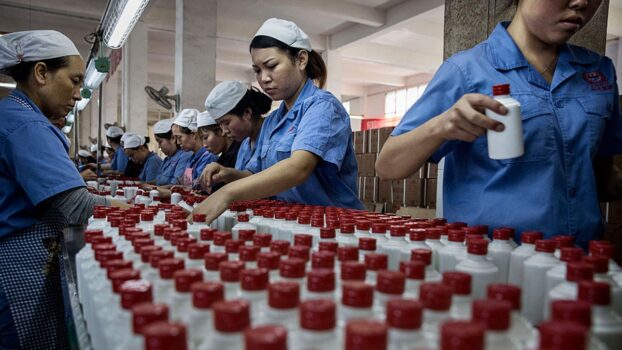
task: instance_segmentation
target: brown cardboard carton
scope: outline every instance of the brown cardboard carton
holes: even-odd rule
[[[355,154],[355,157],[357,162],[358,172],[358,176],[363,176],[363,166],[364,168],[363,159],[363,155],[361,154]]]
[[[356,154],[361,154],[366,152],[366,150],[365,145],[366,147],[365,139],[365,135],[363,131],[355,131],[357,132],[353,132],[353,140],[354,150]]]
[[[390,136],[394,129],[393,127],[385,127],[381,128],[368,130],[370,131],[369,152],[379,153],[387,140]]]
[[[424,205],[424,180],[414,176],[405,180],[404,198],[404,202],[405,206],[411,206],[418,207]]]
[[[428,164],[427,162],[427,174],[426,178],[435,179],[437,179],[438,172],[438,168],[437,164],[429,162]]]
[[[361,171],[362,175],[367,177],[374,176],[375,176],[375,164],[377,156],[377,154],[373,153],[367,153],[362,155],[363,170]]]
[[[376,202],[377,202],[378,184],[378,178],[374,177],[364,177],[363,183],[363,201]]]
[[[427,207],[430,208],[436,208],[436,204],[437,184],[437,180],[435,179],[426,179],[425,192],[426,190],[425,202]]]
[[[392,192],[391,203],[402,206],[404,205],[404,200],[405,180],[396,180],[392,181]]]
[[[413,218],[418,218],[431,219],[436,217],[436,210],[427,208],[409,207],[402,207],[397,210],[396,214],[402,216],[409,216]]]
[[[392,198],[392,186],[391,188],[392,181],[390,180],[380,180],[379,178],[378,183],[379,183],[378,188],[379,188],[378,195],[378,202],[390,202]]]

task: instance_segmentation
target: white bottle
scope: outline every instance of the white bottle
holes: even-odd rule
[[[300,300],[300,287],[298,283],[292,282],[279,281],[279,282],[270,283],[268,287],[268,301],[266,309],[261,320],[256,324],[281,324],[287,327],[290,333],[298,329],[298,307]]]
[[[374,307],[376,315],[384,315],[386,312],[386,302],[392,299],[401,298],[405,289],[405,276],[402,272],[387,270],[377,271],[376,291],[375,296]]]
[[[387,302],[386,324],[389,326],[389,341],[388,350],[400,350],[425,348],[427,344],[421,330],[422,323],[423,306],[419,301],[412,299],[394,299]]]
[[[419,261],[400,261],[400,266],[399,270],[405,275],[406,280],[404,296],[405,298],[409,298],[418,299],[420,286],[425,282],[425,272],[426,266],[423,262]]]
[[[617,281],[622,286],[622,268],[613,260],[614,250],[614,246],[608,241],[597,240],[593,240],[589,242],[589,249],[590,255],[601,256],[606,257],[609,262],[609,273],[613,279]]]
[[[546,275],[547,271],[560,263],[559,259],[555,258],[553,254],[555,249],[555,242],[548,240],[538,240],[536,243],[536,253],[525,261],[523,271],[523,280],[521,285],[526,287],[523,291],[523,297],[522,301],[523,309],[523,314],[532,324],[537,325],[543,320],[545,303]]]
[[[592,325],[592,315],[591,304],[585,301],[573,300],[556,300],[551,303],[551,320],[559,322],[573,322],[582,325],[589,330]],[[590,332],[588,348],[591,350],[607,350],[606,345]]]
[[[272,240],[272,235],[268,233],[256,233],[253,239],[253,245],[258,247],[260,248],[260,252],[269,252],[270,250],[270,244]]]
[[[377,249],[381,247],[387,240],[387,227],[386,223],[382,222],[375,222],[371,224],[370,232],[372,237],[376,239]]]
[[[499,271],[497,279],[498,283],[505,283],[508,281],[509,265],[511,254],[514,248],[510,242],[512,233],[506,230],[495,230],[493,233],[493,240],[488,247],[488,259],[498,267]]]
[[[219,253],[225,253],[226,251],[225,245],[227,240],[233,239],[232,238],[232,234],[229,232],[223,232],[219,231],[214,233],[214,239],[212,244],[210,247],[210,252]]]
[[[539,326],[539,349],[575,349],[579,350],[587,349],[588,333],[589,329],[580,324],[572,322],[567,322],[550,321],[544,322]]]
[[[608,283],[611,287],[612,303],[612,309],[617,313],[622,315],[622,287],[613,279],[609,273],[609,266],[608,259],[603,256],[597,256],[591,255],[583,257],[583,262],[590,264],[594,270],[594,280],[596,281]]]
[[[438,344],[439,338],[439,330],[441,325],[446,321],[451,319],[450,313],[452,292],[450,287],[441,283],[425,283],[421,285],[419,295],[424,308],[423,319],[424,319],[423,330],[426,341],[430,344]]]
[[[426,238],[426,229],[411,229],[408,235],[408,243],[402,248],[400,260],[405,261],[403,260],[409,261],[411,256],[411,251],[414,249],[425,249],[432,250],[425,242]]]
[[[154,298],[157,302],[162,303],[171,304],[173,292],[174,292],[174,273],[179,270],[183,270],[185,266],[184,260],[172,258],[173,259],[165,259],[161,261],[158,266],[160,277],[155,283],[154,294]]]
[[[221,262],[224,262],[228,260],[228,257],[226,253],[219,253],[209,252],[204,255],[204,276],[207,281],[220,281],[220,271],[219,267]]]
[[[439,267],[438,259],[439,251],[445,246],[440,242],[441,235],[445,232],[443,228],[434,227],[427,229],[426,234],[426,244],[431,248],[432,252],[432,265],[436,271]]]
[[[193,214],[193,222],[192,224],[188,226],[187,231],[190,235],[197,239],[200,239],[200,235],[201,229],[208,228],[209,228],[209,226],[206,222],[206,215],[204,214]]]
[[[360,239],[360,238],[365,237],[371,237],[371,233],[370,230],[371,226],[371,222],[367,220],[359,220],[357,221],[356,222],[356,227],[355,236]]]
[[[244,267],[244,262],[239,261],[224,261],[219,264],[220,280],[223,284],[225,288],[225,296],[227,300],[236,299],[240,297],[240,274]]]
[[[305,294],[303,298],[306,299],[328,299],[332,300],[335,299],[335,293],[336,279],[334,270],[330,269],[324,269],[320,268],[311,270],[307,273],[306,280],[307,281]]]
[[[611,286],[605,282],[583,281],[579,283],[578,300],[588,302],[592,304],[592,327],[591,332],[600,340],[611,349],[617,349],[622,343],[622,317],[611,308]]]
[[[473,302],[472,314],[473,312],[473,321],[480,322],[486,325],[487,330],[486,335],[486,349],[500,349],[517,350],[522,349],[518,343],[510,336],[511,317],[510,319],[511,306],[509,302],[494,300],[477,300]]]
[[[457,321],[451,320],[443,323],[440,329],[440,344],[437,339],[432,348],[436,348],[437,344],[439,349],[468,350],[477,349],[484,349],[485,341],[485,328],[483,324],[471,321]]]
[[[567,263],[567,269],[566,280],[555,287],[547,293],[545,300],[544,319],[549,319],[550,315],[550,308],[549,306],[552,301],[568,299],[569,300],[576,300],[578,292],[578,282],[584,280],[593,280],[594,274],[592,266],[588,264],[580,262]]]
[[[321,349],[338,349],[341,345],[340,337],[336,331],[336,310],[335,303],[331,300],[319,299],[303,301],[300,305],[299,329],[297,332],[291,348],[294,350],[303,349],[307,349],[311,343],[313,348]]]
[[[537,239],[542,239],[543,235],[541,232],[533,231],[522,232],[521,239],[521,245],[512,251],[509,268],[508,279],[508,284],[521,285],[523,277],[523,265],[526,259],[535,254],[535,243]]]
[[[145,302],[134,306],[132,309],[132,333],[130,336],[120,340],[120,345],[116,347],[116,350],[131,349],[140,349],[144,348],[144,331],[147,326],[158,321],[167,321],[169,317],[169,309],[167,305],[163,304],[154,304],[150,302]]]
[[[472,295],[474,299],[480,299],[485,297],[487,285],[497,283],[498,272],[498,268],[491,262],[486,259],[488,241],[481,239],[472,239],[468,241],[467,254],[467,258],[456,265],[456,270],[459,271],[471,274],[472,278]]]
[[[464,246],[465,233],[461,230],[449,230],[448,237],[448,241],[446,245],[438,251],[439,263],[439,272],[442,273],[449,271],[455,270],[455,267],[460,261],[465,259],[467,254],[465,244]]]
[[[362,344],[367,344],[368,348],[380,349],[384,349],[387,347],[388,337],[388,328],[386,324],[377,320],[352,320],[346,325],[345,334],[345,345],[344,349],[360,349]]]
[[[171,303],[170,301],[172,315],[171,319],[187,324],[191,321],[189,317],[192,306],[192,300],[191,287],[193,283],[203,282],[203,272],[198,269],[188,269],[186,270],[179,270],[174,273],[175,289],[172,293]]]
[[[194,283],[191,287],[192,297],[192,307],[189,314],[190,321],[188,322],[189,330],[189,339],[194,348],[198,348],[201,344],[201,339],[209,339],[207,335],[213,330],[213,316],[212,305],[216,302],[224,299],[224,287],[222,283],[211,281]]]
[[[512,308],[510,336],[518,342],[524,349],[533,349],[537,343],[537,333],[534,327],[521,315],[521,288],[517,286],[506,284],[490,284],[487,289],[487,298],[493,300],[499,300],[509,302]]]
[[[575,237],[568,235],[558,235],[553,237],[552,236],[552,240],[557,243],[556,244],[556,249],[554,253],[555,257],[560,258],[561,256],[561,249],[563,248],[570,247],[574,247],[575,245]]]
[[[390,228],[390,235],[388,240],[380,247],[379,252],[386,254],[388,257],[388,268],[392,270],[396,270],[399,266],[399,261],[401,257],[402,250],[407,244],[405,239],[406,229],[403,225],[392,225]]]
[[[423,262],[426,266],[425,277],[425,282],[439,282],[442,280],[442,276],[432,265],[433,253],[431,250],[423,249],[415,249],[411,251],[411,260],[415,261],[419,261]]]
[[[377,279],[377,271],[386,270],[388,269],[388,258],[387,254],[370,253],[365,256],[365,261],[364,261],[366,268],[366,282],[371,284],[375,284]]]
[[[337,235],[336,240],[340,246],[353,246],[358,248],[358,241],[357,237],[355,237],[354,233],[355,229],[353,224],[341,224],[339,231]]]
[[[341,305],[339,309],[339,327],[343,328],[348,321],[354,319],[370,319],[375,317],[372,306],[373,306],[374,296],[374,288],[372,285],[359,281],[349,281],[342,284]]]
[[[232,235],[232,239],[237,240],[239,239],[239,231],[242,230],[252,230],[256,232],[257,228],[254,224],[249,223],[250,218],[248,214],[241,214],[237,215],[237,223],[232,227],[231,231]]]
[[[486,116],[499,122],[503,123],[505,127],[503,131],[487,130],[488,154],[491,159],[508,159],[520,157],[524,154],[524,146],[522,122],[520,103],[510,96],[510,84],[493,85],[493,95],[495,99],[506,107],[508,111],[505,115],[498,114],[486,108]]]
[[[160,321],[149,324],[144,330],[144,337],[145,349],[149,349],[152,347],[148,344],[165,344],[172,349],[185,349],[188,347],[187,342],[187,333],[185,325],[177,322],[171,322]]]
[[[514,228],[508,227],[498,227],[493,230],[493,238],[496,231],[497,232],[503,232],[501,231],[507,232],[501,235],[505,235],[509,236],[509,240],[510,246],[511,244],[514,250],[518,245],[515,240],[515,235],[516,231]]]
[[[471,292],[471,287],[472,279],[470,274],[456,271],[447,271],[442,274],[442,283],[451,287],[452,289],[452,297],[450,313],[452,319],[461,320],[471,320],[471,305],[472,301]]]
[[[267,269],[269,272],[269,281],[275,281],[279,279],[279,266],[281,257],[278,253],[274,252],[266,252],[257,254],[257,267]]]
[[[288,330],[282,325],[265,325],[261,326],[255,326],[246,330],[244,334],[245,349],[287,349],[288,339]]]
[[[251,305],[251,322],[253,323],[260,319],[265,311],[266,307],[266,302],[268,294],[267,289],[269,277],[268,270],[261,268],[256,268],[252,269],[245,269],[240,272],[240,280],[241,298],[247,300]]]
[[[359,260],[360,262],[364,262],[365,260],[364,256],[369,253],[376,253],[377,251],[376,239],[371,237],[362,237],[358,239],[359,246],[358,244],[359,252]]]
[[[546,288],[547,292],[551,290],[556,286],[566,280],[566,267],[568,263],[573,262],[577,262],[581,261],[583,254],[583,249],[576,247],[566,247],[561,249],[560,256],[560,260],[562,263],[558,265],[547,271],[546,284]]]
[[[245,329],[250,326],[250,306],[248,301],[241,299],[233,299],[235,300],[220,301],[216,302],[212,307],[214,314],[214,328],[209,337],[202,339],[201,343],[200,350],[242,349],[244,343],[243,334]]]

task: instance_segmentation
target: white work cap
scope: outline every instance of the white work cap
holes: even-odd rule
[[[78,152],[78,155],[82,157],[89,158],[87,157],[92,157],[92,155],[89,151],[82,149],[81,148]]]
[[[115,126],[110,126],[106,131],[106,136],[111,138],[115,138],[120,136],[124,134],[124,130],[119,127]]]
[[[58,31],[48,30],[36,30],[32,31],[25,31],[6,34],[0,37],[0,72],[5,73],[8,68],[15,66],[22,62],[33,62],[73,55],[80,55],[74,43],[66,36]]]
[[[214,119],[218,120],[232,110],[242,99],[248,91],[247,87],[242,82],[230,80],[231,81],[224,81],[220,83],[210,92],[205,101],[205,108]]]
[[[165,134],[171,131],[172,126],[173,122],[173,119],[165,119],[157,122],[154,126],[154,134]]]
[[[199,112],[197,109],[183,109],[178,115],[176,119],[172,123],[189,129],[193,132],[196,132],[198,128],[197,125],[197,119]]]
[[[257,32],[254,37],[261,36],[267,36],[278,40],[293,48],[304,49],[308,51],[312,51],[312,47],[308,36],[293,22],[275,18],[270,18],[264,22]]]
[[[217,125],[216,121],[212,117],[208,111],[200,112],[197,118],[197,127],[199,128],[213,125]]]
[[[90,147],[90,152],[97,152],[98,148],[99,147],[95,144],[92,144]]]
[[[145,144],[145,139],[143,136],[136,134],[129,134],[124,141],[124,149],[136,148]]]
[[[112,149],[112,147],[106,140],[105,146],[104,144],[104,148],[111,149]]]

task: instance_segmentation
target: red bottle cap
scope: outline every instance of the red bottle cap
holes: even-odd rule
[[[264,325],[247,329],[245,332],[245,350],[287,350],[287,330],[285,327],[278,325]]]
[[[412,241],[425,241],[427,237],[427,229],[421,228],[414,228],[416,229],[411,229],[409,233],[410,239]]]
[[[549,321],[540,324],[539,328],[540,334],[540,349],[545,350],[584,350],[586,346],[588,330],[583,326],[577,323],[571,322],[566,322]]]
[[[335,254],[329,251],[319,251],[313,253],[311,259],[312,265],[312,269],[320,269],[322,268],[334,270]]]
[[[472,317],[473,321],[483,322],[488,330],[497,331],[504,331],[509,329],[510,325],[510,320],[511,304],[508,302],[496,300],[487,300],[477,300],[472,303]]]
[[[294,245],[289,248],[289,250],[288,254],[289,258],[298,258],[303,260],[306,262],[308,262],[310,258],[310,246],[302,245]]]
[[[250,312],[249,301],[242,299],[238,299],[236,300],[231,300],[227,301],[223,300],[214,303],[212,307],[214,314],[214,327],[217,331],[227,333],[241,332],[250,325]]]
[[[449,230],[459,230],[462,228],[467,226],[467,224],[463,222],[453,222],[451,223],[447,223],[443,226]]]
[[[214,235],[213,244],[219,246],[224,246],[226,241],[232,239],[232,234],[228,232],[221,232],[219,231],[214,233]]]
[[[107,250],[102,248],[112,244],[113,248],[115,247],[112,242],[112,237],[94,237],[92,238],[91,239],[92,248],[94,251],[101,250]],[[101,247],[98,250],[97,247],[97,246]]]
[[[279,270],[281,277],[292,278],[303,278],[305,275],[305,260],[298,258],[287,258],[289,259],[284,259],[280,261]]]
[[[120,290],[121,305],[123,309],[128,310],[134,306],[146,302],[152,302],[153,300],[152,284],[148,281],[144,280],[127,280],[121,285]]]
[[[204,214],[193,214],[193,222],[197,223],[205,223],[206,221],[206,215]]]
[[[220,279],[224,282],[240,282],[240,273],[245,266],[244,262],[240,261],[224,261],[219,264]]]
[[[358,242],[358,246],[359,250],[370,251],[375,251],[377,247],[376,243],[377,243],[375,238],[367,237],[361,237]]]
[[[324,227],[320,229],[320,238],[323,239],[332,239],[336,237],[335,230],[334,228],[330,227]]]
[[[555,250],[556,243],[552,240],[547,240],[541,239],[536,241],[535,246],[536,244],[535,250],[536,252],[553,253]]]
[[[442,274],[442,283],[451,287],[452,291],[455,295],[470,295],[471,293],[472,278],[470,274],[462,272],[454,271],[447,271]]]
[[[118,294],[121,291],[121,287],[125,281],[132,280],[136,280],[140,279],[140,273],[138,270],[130,269],[119,270],[114,272],[110,275],[110,279],[112,284],[113,292]]]
[[[399,295],[404,293],[405,285],[405,277],[404,273],[397,271],[381,270],[377,272],[376,290],[386,294]]]
[[[312,246],[313,236],[308,234],[304,234],[300,233],[301,234],[295,234],[294,237],[294,246],[305,246],[311,248]]]
[[[426,265],[420,261],[400,261],[399,268],[400,271],[405,274],[406,279],[424,280],[425,276],[425,269]]]
[[[239,248],[239,260],[247,262],[248,261],[256,261],[258,255],[260,251],[260,247],[258,246],[252,246],[244,245]]]
[[[155,224],[154,227],[154,232],[155,236],[163,236],[164,234],[165,229],[169,228],[169,225],[167,224]]]
[[[371,222],[366,220],[358,220],[356,223],[356,229],[360,231],[369,231],[371,227]]]
[[[586,256],[582,257],[582,261],[592,266],[594,273],[600,274],[604,274],[608,273],[609,269],[609,265],[608,258],[607,258],[603,256],[599,256],[589,255],[591,256]]]
[[[241,290],[250,291],[257,291],[266,290],[268,283],[269,279],[268,270],[263,268],[258,268],[256,269],[243,269],[240,273]]]
[[[354,224],[352,223],[341,223],[340,228],[340,234],[354,234],[355,228]]]
[[[212,241],[217,230],[212,228],[202,228],[200,231],[200,239],[203,241]]]
[[[183,350],[187,350],[187,341],[186,328],[183,324],[176,322],[171,323],[163,321],[157,321],[145,327],[144,331],[145,343],[145,350],[166,350],[170,349]]]
[[[419,261],[423,262],[426,266],[430,265],[432,261],[432,251],[427,249],[415,249],[411,250],[411,261]]]
[[[341,280],[365,280],[366,276],[366,268],[364,264],[357,261],[351,260],[353,261],[346,261],[341,264]]]
[[[342,304],[346,306],[357,308],[371,308],[373,304],[373,297],[374,287],[371,285],[363,282],[357,281],[352,281],[343,283],[342,288]]]
[[[352,320],[347,323],[346,328],[345,350],[386,350],[387,348],[388,330],[386,325],[382,322],[374,320]]]
[[[606,244],[600,243],[598,244],[590,245],[590,254],[595,256],[604,257],[608,259],[612,259],[614,254],[614,246],[610,244]]]
[[[508,240],[512,239],[514,233],[513,230],[502,228],[498,228],[493,230],[493,239],[496,240]]]
[[[270,245],[270,251],[276,252],[282,255],[287,255],[288,253],[290,244],[289,241],[283,240],[273,240]]]
[[[358,261],[358,254],[359,256],[358,248],[353,246],[345,246],[343,247],[338,247],[337,254],[338,259],[340,262],[351,261]]]
[[[249,215],[247,214],[238,214],[237,217],[237,221],[240,222],[249,222]]]
[[[225,242],[225,249],[226,253],[230,254],[234,254],[239,252],[239,248],[243,245],[244,245],[244,242],[240,240],[236,240],[230,239]]]
[[[117,260],[110,260],[104,261],[101,263],[101,267],[105,269],[106,269],[106,275],[109,280],[110,278],[111,274],[116,271],[124,269],[132,269],[133,267],[132,262],[119,259]]]
[[[265,252],[257,254],[257,266],[261,268],[265,268],[269,270],[277,270],[279,267],[280,259],[281,257],[279,253],[273,252]]]
[[[406,330],[416,330],[422,327],[422,316],[423,306],[419,301],[412,299],[393,299],[386,302],[386,322],[391,327]]]
[[[154,269],[158,269],[161,261],[166,259],[170,259],[174,257],[174,253],[171,251],[162,250],[158,250],[151,253],[149,259],[150,264]]]
[[[210,252],[205,254],[204,257],[205,264],[204,265],[207,271],[219,271],[219,267],[220,263],[228,260],[228,255],[225,253]]]
[[[85,241],[87,243],[91,243],[93,242],[93,238],[98,237],[104,237],[103,235],[103,231],[101,230],[86,230],[84,231]]]
[[[494,96],[509,95],[510,93],[510,84],[501,84],[497,85],[494,85],[492,88],[493,97]]]
[[[155,304],[148,302],[138,304],[132,307],[132,322],[133,330],[134,334],[143,335],[144,329],[147,325],[151,324],[157,321],[168,321],[169,311],[167,304]]]
[[[487,254],[488,242],[487,240],[479,238],[480,239],[472,239],[467,242],[467,251],[469,254],[480,255],[485,255]]]
[[[487,298],[492,300],[496,300],[505,301],[510,303],[514,311],[520,311],[521,307],[521,288],[513,285],[505,284],[490,284],[487,288]]]
[[[103,250],[98,250],[97,252],[96,250],[94,255],[96,260],[100,263],[100,265],[106,261],[123,259],[123,253],[115,250],[109,250],[101,251]]]
[[[194,307],[200,309],[207,309],[211,308],[214,303],[220,300],[224,300],[224,287],[222,283],[216,282],[208,281],[206,282],[198,282],[191,285],[192,298],[192,302]]]
[[[189,245],[197,242],[196,238],[192,237],[186,237],[184,238],[180,238],[177,243],[177,248],[178,252],[187,253],[189,248]]]
[[[460,243],[464,242],[465,238],[465,232],[461,230],[449,230],[448,233],[448,241],[452,242],[456,242]]]
[[[315,269],[307,272],[307,289],[312,292],[329,292],[335,290],[335,274],[333,270],[327,269]]]
[[[188,246],[188,258],[192,260],[200,260],[204,259],[205,255],[205,254],[209,253],[209,244],[205,243],[198,243],[194,242],[196,243],[190,243]]]
[[[610,305],[611,301],[611,288],[609,284],[604,282],[586,281],[580,281],[578,288],[578,300],[585,301],[590,303],[594,305],[605,306]]]
[[[526,231],[522,233],[521,238],[521,243],[534,244],[537,240],[541,240],[543,237],[543,233],[538,231]]]
[[[376,222],[371,224],[371,233],[374,234],[386,234],[387,230],[387,226],[386,223],[382,222]]]
[[[375,271],[380,270],[384,270],[388,269],[388,254],[367,253],[364,258],[366,269]]]
[[[444,234],[444,229],[440,228],[432,227],[434,228],[430,228],[426,229],[426,239],[433,240],[439,240],[442,234],[443,232]]]
[[[440,350],[484,350],[485,338],[484,339],[485,328],[483,324],[481,323],[469,321],[446,321],[441,325]]]
[[[187,230],[188,223],[185,219],[181,219],[179,220],[173,220],[171,224],[175,227],[179,228],[183,230]]]
[[[390,235],[393,237],[404,237],[406,234],[406,227],[402,225],[394,225],[390,226]]]
[[[329,241],[327,242],[319,242],[318,249],[320,251],[328,251],[332,252],[336,255],[338,251],[338,243],[336,242]]]
[[[240,241],[247,242],[253,242],[254,237],[256,233],[256,231],[254,230],[239,230],[238,233],[238,237]]]
[[[270,283],[268,287],[268,303],[270,307],[278,309],[291,309],[297,307],[299,303],[300,299],[300,288],[298,283],[294,282],[290,282],[280,281],[281,282]]]
[[[552,238],[552,239],[555,243],[556,247],[556,249],[560,249],[566,247],[574,247],[575,237],[567,235],[560,235]]]
[[[420,300],[423,304],[424,308],[436,311],[448,311],[451,306],[452,291],[450,287],[441,283],[423,283],[420,287]]]
[[[309,300],[305,301],[300,304],[300,326],[302,329],[316,331],[324,331],[334,329],[336,324],[336,309],[335,304],[332,300],[324,299],[319,299],[315,300]]]
[[[253,239],[253,245],[261,247],[269,248],[272,240],[272,235],[267,233],[256,233]]]
[[[560,260],[564,262],[572,262],[581,261],[581,260],[583,256],[583,251],[581,248],[575,247],[564,247],[560,249]]]
[[[175,288],[177,292],[182,292],[186,293],[191,292],[191,288],[192,284],[203,281],[203,272],[198,269],[189,269],[187,270],[179,270],[175,271],[174,275],[175,283]]]
[[[591,304],[585,301],[569,300],[556,300],[551,303],[551,319],[554,321],[565,321],[578,323],[589,329],[591,326]]]
[[[586,263],[578,262],[572,262],[567,264],[566,275],[566,281],[577,282],[584,280],[593,280],[594,274],[594,270],[592,265]]]
[[[173,279],[175,271],[184,269],[185,265],[184,260],[180,259],[171,258],[169,259],[165,259],[160,261],[158,268],[159,268],[160,276],[161,279]]]

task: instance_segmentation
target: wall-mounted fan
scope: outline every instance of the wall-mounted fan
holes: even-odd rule
[[[163,86],[160,90],[156,90],[156,89],[150,86],[145,86],[145,90],[149,97],[153,100],[159,105],[167,109],[172,109],[173,107],[170,101],[174,101],[174,107],[176,112],[179,112],[180,96],[179,94],[172,95],[168,95],[169,91],[167,87]]]

